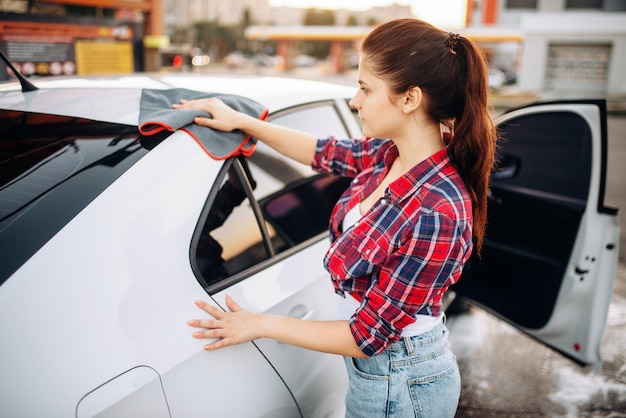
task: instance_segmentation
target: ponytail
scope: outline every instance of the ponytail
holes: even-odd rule
[[[491,171],[494,165],[497,139],[496,129],[489,112],[489,92],[487,75],[488,73],[486,61],[482,53],[475,44],[466,38],[460,37],[456,49],[456,57],[465,61],[465,77],[458,77],[458,99],[461,104],[459,112],[454,115],[454,136],[449,145],[450,152],[453,163],[459,172],[465,183],[471,198],[473,210],[473,236],[476,253],[480,256],[487,219],[487,205],[489,190],[489,182]]]

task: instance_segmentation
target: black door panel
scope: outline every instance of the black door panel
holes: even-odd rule
[[[583,200],[587,199],[591,175],[592,135],[587,121],[581,116],[573,112],[555,111],[520,116],[498,126],[501,138],[498,153],[498,166],[492,178],[493,185],[508,185]],[[501,172],[513,172],[507,176]],[[513,164],[516,170],[510,169]]]
[[[481,260],[474,255],[466,267],[461,279],[453,290],[479,302],[488,301],[490,307],[518,325],[528,328],[535,329],[543,327],[550,318],[576,238],[576,234],[584,209],[584,202],[576,205],[571,202],[552,201],[542,197],[522,196],[514,192],[495,188],[491,191],[495,197],[490,201],[488,213],[489,222]]]
[[[499,125],[501,139],[498,154],[499,165],[492,175],[487,227],[482,258],[473,256],[454,290],[497,313],[518,325],[530,329],[541,329],[550,320],[575,243],[589,194],[592,165],[592,134],[587,120],[578,113],[555,109],[551,111],[523,113]]]

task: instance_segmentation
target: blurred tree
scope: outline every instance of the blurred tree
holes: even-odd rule
[[[173,32],[170,35],[170,41],[175,44],[190,43],[191,39],[189,28],[187,27],[178,26],[174,28]]]
[[[215,53],[215,58],[220,59],[230,52],[237,49],[237,42],[243,38],[243,34],[239,35],[241,29],[237,27],[229,27],[221,25],[215,20],[211,21],[200,21],[193,24],[193,37],[192,41],[193,45],[198,47],[205,51],[210,50]]]
[[[242,13],[242,17],[238,25],[234,29],[234,34],[237,38],[236,45],[236,49],[243,52],[247,53],[251,53],[252,49],[249,42],[245,37],[245,32],[246,28],[253,24],[250,9],[246,7]]]
[[[336,21],[335,12],[329,9],[323,9],[309,8],[305,14],[303,21],[304,26],[334,26]],[[325,59],[330,53],[330,41],[307,41],[302,43],[302,49],[304,53],[308,54],[320,59]]]
[[[323,9],[309,8],[305,14],[303,24],[309,26],[331,26],[335,25],[335,15],[333,11],[328,9]]]
[[[244,30],[248,27],[253,24],[251,13],[249,8],[246,7],[243,11],[241,23],[241,25]]]

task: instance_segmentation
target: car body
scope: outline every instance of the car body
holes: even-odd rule
[[[192,301],[201,298],[223,308],[226,293],[247,309],[307,319],[333,319],[335,294],[321,262],[328,245],[327,223],[333,203],[348,184],[345,179],[318,175],[259,143],[251,156],[212,160],[184,129],[155,139],[141,138],[137,130],[141,90],[178,88],[246,96],[268,107],[270,121],[324,136],[359,137],[361,127],[347,103],[355,89],[321,82],[267,77],[237,77],[190,74],[142,74],[113,78],[55,78],[36,80],[40,90],[21,92],[16,82],[0,85],[1,142],[0,235],[0,416],[132,416],[169,417],[218,416],[241,417],[342,416],[347,377],[341,358],[263,339],[206,353],[185,322],[201,314]],[[513,111],[498,119],[506,140],[500,145],[500,168],[494,172],[488,230],[482,259],[472,259],[455,291],[583,365],[599,367],[599,349],[617,264],[619,226],[616,209],[604,206],[604,180],[606,173],[606,113],[601,101],[540,104]],[[236,175],[247,195],[218,228],[207,230],[224,183]],[[206,250],[214,239],[221,245],[226,274],[214,274]]]

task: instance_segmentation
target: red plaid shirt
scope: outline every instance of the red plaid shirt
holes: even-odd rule
[[[471,202],[465,185],[449,158],[447,147],[417,165],[387,188],[385,194],[355,225],[342,232],[342,221],[347,213],[373,191],[382,180],[398,154],[396,146],[389,140],[378,139],[350,140],[338,140],[331,138],[318,141],[313,167],[317,171],[355,178],[350,186],[338,201],[333,211],[330,226],[331,245],[323,261],[338,294],[351,293],[362,303],[350,320],[351,332],[362,351],[369,356],[379,354],[389,345],[399,339],[403,328],[415,321],[416,314],[441,315],[441,297],[449,286],[457,281],[472,250],[472,217]]]

